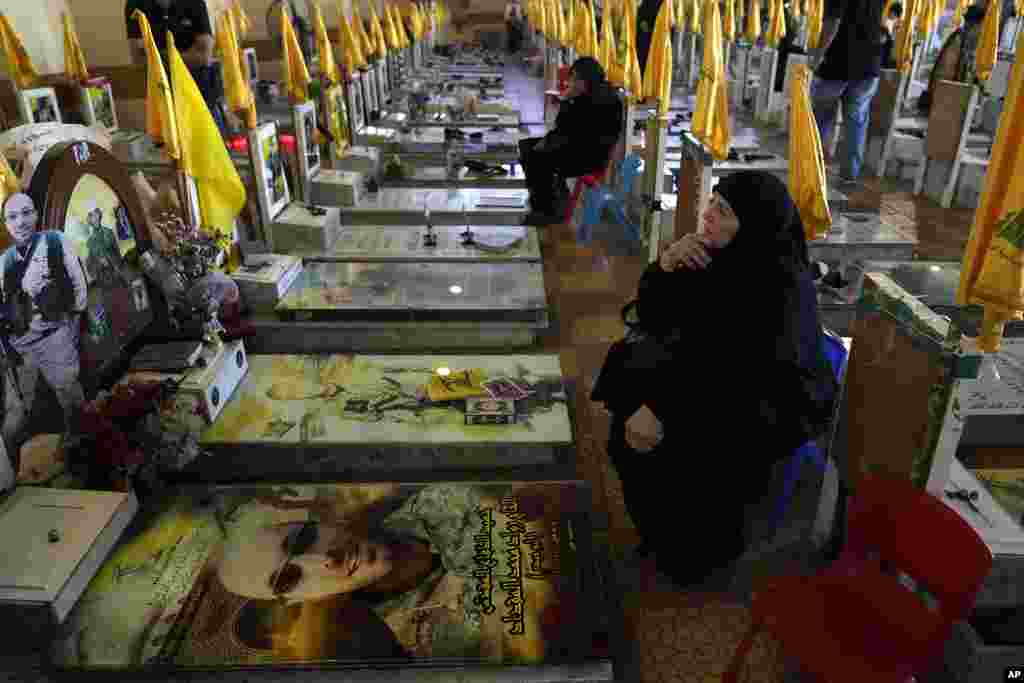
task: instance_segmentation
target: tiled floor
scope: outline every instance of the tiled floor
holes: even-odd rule
[[[597,519],[605,522],[607,540],[614,550],[626,550],[638,541],[623,504],[620,482],[605,453],[607,418],[588,399],[589,389],[610,343],[623,333],[619,310],[632,296],[646,261],[638,248],[623,244],[607,230],[590,247],[577,244],[572,228],[559,225],[545,230],[543,241],[547,289],[554,312],[554,327],[543,343],[545,350],[560,353],[565,374],[575,385],[578,434],[578,475],[592,485]],[[661,589],[654,592],[628,591],[625,597],[629,658],[623,680],[650,682],[717,682],[749,620],[749,612],[738,600],[724,595],[701,595]],[[928,200],[913,197],[908,190],[869,178],[863,190],[850,195],[854,204],[880,206],[885,219],[916,235],[920,241],[919,258],[959,260],[969,234],[972,211],[944,210]],[[788,679],[778,646],[768,638],[761,638],[749,658],[744,680],[774,682]],[[523,75],[521,67],[510,67],[506,81],[528,110],[540,96],[541,82]]]

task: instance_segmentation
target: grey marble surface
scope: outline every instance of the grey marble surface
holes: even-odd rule
[[[413,188],[390,188],[384,187],[376,193],[365,196],[358,206],[342,209],[341,216],[342,224],[372,224],[424,225],[424,209],[429,207],[432,221],[438,225],[463,224],[467,218],[474,223],[498,225],[521,225],[522,216],[526,213],[527,190],[517,189],[460,189],[454,190]],[[481,205],[489,197],[516,202],[517,206],[502,207]]]
[[[424,188],[504,188],[513,189],[526,187],[525,175],[520,164],[503,164],[506,175],[482,176],[464,167],[460,169],[456,179],[449,178],[445,166],[425,166],[413,167],[407,176],[401,178],[383,177],[382,184],[387,187]]]
[[[463,225],[437,226],[434,231],[437,241],[437,246],[425,246],[423,238],[426,231],[424,226],[345,225],[332,249],[320,258],[377,261],[391,261],[418,260],[439,262],[452,261],[541,261],[539,237],[535,227],[472,225],[472,231],[477,241],[485,245],[508,246],[500,250],[484,249],[464,243],[462,234],[467,228]]]

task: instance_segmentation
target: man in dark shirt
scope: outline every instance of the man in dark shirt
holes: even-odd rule
[[[168,67],[166,53],[166,32],[171,31],[176,45],[223,136],[226,132],[225,113],[223,107],[224,92],[220,66],[213,58],[214,44],[213,32],[205,0],[127,0],[125,7],[126,29],[133,57],[138,64],[146,64],[146,58],[140,26],[132,16],[135,10],[140,10],[148,18],[156,45],[160,51],[166,68]]]
[[[525,218],[528,225],[547,225],[561,222],[562,218],[558,211],[558,194],[565,194],[564,178],[577,177],[598,171],[607,167],[611,150],[618,141],[623,131],[623,106],[618,94],[607,81],[602,67],[593,58],[585,57],[576,60],[570,71],[567,98],[561,105],[555,124],[555,128],[542,138],[526,138],[519,142],[520,157],[530,195],[531,213]]]
[[[840,173],[843,184],[853,184],[859,176],[863,159],[871,101],[878,89],[883,45],[882,0],[826,0],[824,21],[819,47],[812,55],[812,64],[820,61],[811,89],[811,95],[816,120],[823,145],[830,139],[840,102],[843,107],[844,138],[840,158]]]

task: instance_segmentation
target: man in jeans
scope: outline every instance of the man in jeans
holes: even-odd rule
[[[824,146],[830,138],[840,103],[842,101],[844,129],[843,142],[840,154],[840,173],[842,186],[852,184],[860,175],[864,152],[871,101],[878,89],[883,45],[882,9],[884,3],[879,0],[826,0],[825,15],[819,49],[812,54],[812,64],[819,63],[811,88],[811,96],[818,129]]]

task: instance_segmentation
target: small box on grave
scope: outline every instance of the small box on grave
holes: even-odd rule
[[[232,274],[232,278],[237,284],[244,302],[254,311],[273,311],[303,270],[303,263],[301,257],[279,254],[257,254],[247,256],[243,265]]]
[[[276,216],[271,227],[273,250],[280,253],[320,252],[330,249],[338,238],[341,232],[340,211],[339,207],[321,207],[293,202]]]
[[[161,413],[164,418],[170,416],[187,431],[199,432],[214,423],[248,372],[249,366],[248,357],[241,340],[222,344],[204,345],[199,359],[194,367],[184,372],[139,371],[127,373],[119,383],[126,383],[175,381],[178,385],[172,403],[162,408]]]
[[[515,424],[516,420],[515,401],[511,399],[484,397],[472,397],[466,399],[466,406],[465,425],[508,425]]]
[[[0,502],[0,536],[6,548],[4,561],[0,571],[0,624],[7,624],[9,639],[21,636],[44,637],[63,621],[98,571],[137,512],[139,503],[133,493],[70,490],[24,486],[16,489]]]
[[[363,193],[364,176],[361,172],[333,169],[323,169],[311,178],[310,184],[311,200],[314,205],[336,207],[350,207],[358,204]]]
[[[379,178],[381,170],[381,153],[379,148],[366,146],[353,146],[346,150],[344,156],[333,160],[334,169],[361,173],[367,177]]]

